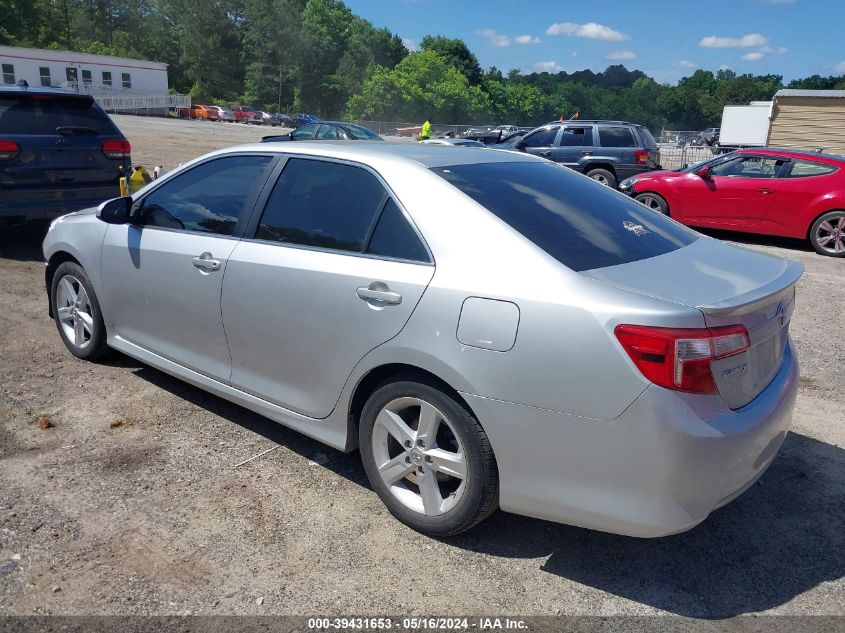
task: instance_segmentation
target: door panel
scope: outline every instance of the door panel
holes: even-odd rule
[[[575,125],[566,125],[558,140],[558,144],[553,151],[554,161],[572,168],[577,168],[581,160],[587,156],[592,155],[594,151],[593,130],[593,126]]]
[[[231,385],[267,400],[311,417],[322,418],[330,414],[351,371],[366,353],[396,335],[404,326],[433,275],[432,265],[383,260],[353,255],[257,242],[238,243],[227,264],[222,295],[223,320],[232,358]],[[394,296],[395,292],[401,297],[396,304]]]
[[[110,225],[102,246],[102,268],[105,314],[120,337],[205,375],[226,382],[230,372],[230,361],[220,313],[220,296],[226,263],[238,240],[201,234],[127,225]],[[209,263],[196,265],[193,259],[209,252]],[[213,270],[213,261],[219,262],[219,269]]]
[[[548,159],[552,159],[560,129],[558,126],[548,126],[530,133],[522,139],[521,144],[525,152]]]

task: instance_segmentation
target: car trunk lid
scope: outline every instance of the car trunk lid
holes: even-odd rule
[[[701,310],[706,326],[743,325],[749,333],[750,348],[743,352],[712,362],[711,370],[720,395],[730,408],[735,409],[747,405],[768,385],[780,369],[788,337],[788,328],[794,308],[795,286],[804,269],[798,261],[783,259],[728,245],[712,238],[702,237],[688,246],[659,256],[621,265],[585,271],[580,274],[610,285]]]

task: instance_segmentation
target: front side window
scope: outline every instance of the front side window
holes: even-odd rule
[[[709,170],[712,176],[752,178],[776,178],[783,165],[788,161],[781,159],[771,157],[740,156],[714,166]]]
[[[289,159],[268,200],[255,235],[257,239],[361,253],[364,249],[369,231],[386,198],[386,192],[378,180],[369,172],[357,167],[325,161],[302,159]]]
[[[131,89],[132,86],[131,81],[131,77],[130,73],[122,73],[122,87],[125,89]]]
[[[103,71],[102,74],[102,82],[104,86],[112,86],[112,75],[110,71]]]
[[[609,127],[603,126],[599,128],[599,135],[600,145],[604,147],[627,148],[636,147],[637,144],[631,129],[626,127]]]
[[[297,129],[292,133],[291,138],[294,140],[308,140],[313,139],[316,132],[318,126],[315,124],[310,124],[301,127]]]
[[[11,64],[2,64],[3,84],[15,84],[15,79],[14,66]]]
[[[194,231],[227,236],[233,235],[236,226],[251,209],[259,187],[264,181],[273,158],[268,156],[234,156],[216,159],[195,167],[163,184],[143,198],[136,213],[138,223],[145,226]]]
[[[51,85],[51,73],[49,67],[39,67],[40,82],[41,86],[50,87]]]
[[[646,208],[627,197],[556,164],[521,162],[473,164],[431,168],[432,170],[564,265],[575,271],[580,271],[622,264],[656,256],[682,248],[698,239],[696,233]]]
[[[593,129],[591,125],[587,127],[568,127],[563,130],[559,146],[593,146]]]
[[[545,128],[530,134],[523,139],[523,146],[528,148],[543,147],[549,147],[553,146],[559,129],[558,127],[553,127],[551,128]]]
[[[802,160],[794,160],[788,177],[793,178],[816,176],[829,174],[834,172],[838,169],[831,165]]]

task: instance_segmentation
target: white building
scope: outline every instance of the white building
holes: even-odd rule
[[[0,46],[0,62],[3,84],[15,84],[21,80],[26,80],[30,86],[48,86],[65,88],[91,94],[104,109],[114,111],[158,111],[163,108],[186,107],[190,105],[189,96],[169,94],[167,67],[165,63],[75,52]]]

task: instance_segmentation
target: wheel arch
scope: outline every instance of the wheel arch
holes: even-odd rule
[[[59,250],[51,255],[45,268],[45,283],[49,299],[48,303],[49,307],[48,311],[51,318],[54,316],[53,311],[52,290],[51,292],[53,278],[57,269],[61,264],[69,261],[78,265],[84,269],[81,263],[77,258],[67,251]]]
[[[840,207],[829,208],[823,211],[819,212],[813,216],[807,226],[805,233],[805,239],[810,240],[812,228],[817,221],[823,216],[828,213],[841,211],[845,212],[845,203]]]
[[[642,191],[636,191],[634,196],[635,198],[645,194],[656,196],[663,200],[666,204],[667,208],[667,216],[672,218],[672,206],[669,202],[669,200],[664,194],[659,192],[652,189],[646,189]]]
[[[618,180],[618,175],[616,171],[615,166],[610,162],[597,161],[595,162],[589,162],[584,165],[582,170],[584,174],[586,174],[595,169],[603,169],[612,173]]]
[[[354,450],[358,445],[358,431],[361,413],[369,397],[382,385],[404,379],[414,380],[432,384],[454,399],[459,404],[472,414],[483,428],[483,423],[478,417],[457,389],[439,376],[428,370],[408,363],[389,363],[374,367],[364,374],[358,381],[350,398],[347,413],[348,421],[347,450]]]

